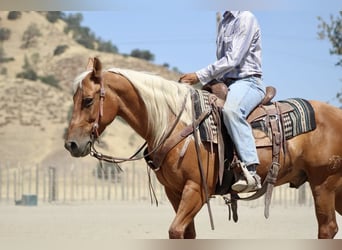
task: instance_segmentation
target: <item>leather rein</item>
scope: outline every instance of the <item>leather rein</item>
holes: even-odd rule
[[[138,151],[128,158],[115,157],[102,154],[95,149],[95,142],[99,136],[99,122],[103,115],[103,106],[105,95],[105,90],[103,81],[101,76],[100,85],[100,105],[98,115],[93,125],[91,136],[91,148],[90,155],[98,160],[103,161],[109,162],[117,165],[122,172],[121,168],[117,164],[129,161],[134,161],[146,158],[152,154],[158,151],[170,136],[176,127],[184,110],[186,105],[187,99],[191,91],[190,88],[185,96],[179,113],[175,119],[172,125],[166,134],[161,139],[157,146],[147,153],[139,157],[136,156],[143,150],[143,148],[147,145],[146,141],[138,150]],[[195,141],[196,150],[200,173],[206,200],[212,230],[214,230],[214,225],[209,196],[208,189],[206,181],[204,174],[204,170],[200,156],[200,152],[199,143],[200,139],[195,131],[196,131],[198,124],[194,119],[191,126],[193,130]],[[158,206],[158,202],[153,189],[150,185],[150,191],[152,190],[157,204]],[[159,167],[153,170],[157,171],[161,168]],[[195,116],[193,112],[193,120]],[[207,116],[209,113],[204,115]],[[190,97],[193,98],[193,96]]]
[[[103,154],[97,151],[95,147],[95,142],[99,137],[99,123],[104,114],[103,110],[105,95],[105,89],[103,81],[101,76],[99,83],[100,85],[100,101],[98,114],[96,119],[93,125],[91,135],[91,146],[90,155],[95,158],[101,161],[109,162],[115,164],[117,164],[129,161],[135,161],[143,159],[151,155],[157,151],[163,145],[166,140],[171,134],[175,128],[178,123],[183,112],[185,108],[187,99],[190,92],[189,90],[184,99],[179,113],[167,133],[163,136],[158,145],[155,146],[152,150],[145,154],[139,157],[136,156],[144,149],[147,144],[147,142],[144,143],[131,157],[127,158],[119,157],[115,157]]]

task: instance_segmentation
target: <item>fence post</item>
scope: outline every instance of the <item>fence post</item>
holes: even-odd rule
[[[91,185],[92,187],[91,182],[91,175],[92,169],[88,167],[87,170],[88,168],[87,173],[87,178],[88,194],[88,200],[90,200],[91,194]]]
[[[305,205],[306,201],[306,186],[305,184],[301,186],[298,191],[298,204],[301,205]]]
[[[79,165],[77,165],[74,170],[74,175],[73,175],[75,183],[75,200],[79,199],[79,177],[78,179],[79,173]]]
[[[49,197],[48,201],[51,202],[56,200],[56,168],[54,167],[49,167]]]
[[[117,168],[114,168],[114,180],[113,178],[114,182],[114,196],[116,200],[118,197],[118,182],[121,181],[121,180],[118,175],[119,173],[117,170]]]
[[[33,194],[31,193],[32,191],[32,168],[28,168],[29,174],[29,179],[28,183],[29,181],[28,188],[28,194]]]
[[[2,176],[2,172],[1,163],[0,165],[0,203],[2,200],[2,178],[3,180]]]
[[[18,163],[18,181],[19,181],[18,185],[20,186],[19,197],[22,197],[24,190],[24,171],[20,163]]]
[[[14,171],[13,175],[14,185],[14,190],[13,188],[14,195],[13,193],[14,197],[14,201],[16,201],[17,191],[17,178],[16,171]],[[7,198],[9,201],[9,194]]]
[[[109,201],[111,198],[111,190],[112,174],[112,168],[110,167],[105,168],[107,169],[107,178],[108,176],[107,183],[107,200]]]
[[[139,201],[141,198],[141,180],[142,176],[141,175],[141,171],[138,171],[137,174],[137,186],[139,187],[137,191],[138,191],[138,194],[137,195]]]
[[[9,188],[10,177],[9,168],[9,163],[7,163],[6,170],[6,181],[7,179],[6,184],[6,199],[8,203],[9,201],[9,191],[10,193]]]
[[[65,204],[66,200],[66,185],[67,187],[66,182],[66,175],[67,177],[66,172],[66,167],[64,164],[63,169],[63,201]]]
[[[98,169],[96,165],[95,170],[94,181],[95,187],[94,185],[95,191],[95,200],[97,200],[97,196],[98,192],[97,194],[98,180]]]
[[[74,166],[75,168],[74,163],[73,165],[72,163],[70,176],[71,180],[71,198],[70,196],[71,201],[74,201]]]
[[[133,201],[136,197],[136,192],[135,194],[136,186],[136,182],[135,184],[136,176],[136,166],[135,162],[132,162],[132,178],[131,182],[132,192],[132,199]]]
[[[125,187],[127,175],[127,173],[126,171],[123,177],[122,175],[123,179],[122,177],[120,183],[121,185],[121,200],[124,201],[125,199]]]
[[[43,181],[43,200],[45,203],[46,199],[46,181],[47,169],[45,167],[42,169]]]
[[[39,166],[40,165],[36,164],[36,169],[35,174],[36,178],[35,183],[36,185],[35,190],[37,197],[37,202],[39,198]]]
[[[105,172],[104,167],[101,167],[101,171],[100,169],[101,175],[101,184],[102,196],[102,200],[105,200],[105,189],[104,191],[105,187]]]
[[[81,200],[84,201],[84,185],[85,187],[84,182],[84,168],[82,165],[81,170]]]

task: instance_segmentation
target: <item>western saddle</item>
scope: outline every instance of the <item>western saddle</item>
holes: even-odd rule
[[[289,103],[271,102],[276,93],[276,88],[267,85],[266,89],[266,93],[264,98],[258,106],[251,112],[247,118],[247,121],[251,124],[256,121],[264,120],[270,134],[266,135],[265,133],[253,129],[256,145],[258,147],[272,147],[272,163],[263,184],[262,190],[249,197],[243,198],[237,198],[243,200],[252,200],[258,198],[266,193],[265,217],[268,217],[269,206],[273,187],[276,182],[278,173],[280,166],[280,153],[282,149],[285,155],[285,137],[283,133],[283,119],[282,115],[293,110],[293,108]],[[228,87],[223,83],[212,82],[204,85],[202,89],[214,94],[217,98],[214,105],[221,110],[227,97]],[[221,184],[225,174],[225,170],[221,163],[219,168],[219,184]],[[227,187],[217,185],[217,194],[223,194],[227,192]],[[223,137],[219,143],[226,144],[227,138]],[[237,165],[231,161],[231,166]],[[220,147],[225,147],[222,145],[217,145]],[[218,154],[224,154],[222,151]],[[235,155],[235,161],[238,156]]]

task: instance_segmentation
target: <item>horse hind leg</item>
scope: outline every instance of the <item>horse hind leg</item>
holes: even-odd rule
[[[342,187],[336,192],[335,199],[335,208],[338,213],[342,216]]]
[[[327,190],[324,184],[315,186],[311,185],[312,192],[315,202],[315,208],[316,216],[318,223],[318,238],[332,239],[338,231],[338,226],[336,221],[335,204],[335,192],[331,192],[331,190]]]

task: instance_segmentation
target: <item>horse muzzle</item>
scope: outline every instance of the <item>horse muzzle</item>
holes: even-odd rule
[[[80,143],[74,140],[66,140],[64,146],[70,153],[73,157],[83,157],[89,154],[91,150],[91,143],[93,143],[89,140],[84,142],[85,143]]]

